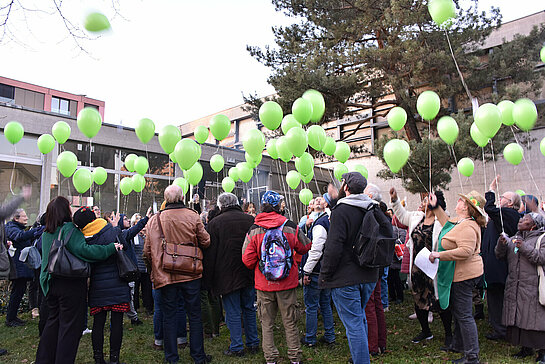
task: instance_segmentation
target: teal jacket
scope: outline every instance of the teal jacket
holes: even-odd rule
[[[73,223],[69,222],[60,227],[57,228],[54,234],[44,232],[42,236],[42,260],[40,278],[40,282],[44,295],[47,296],[51,277],[47,270],[48,260],[50,249],[53,242],[58,236],[60,229],[62,229],[61,235],[61,239],[64,238],[71,229],[75,229],[66,245],[67,249],[75,256],[80,259],[92,263],[105,260],[115,252],[115,247],[114,243],[106,245],[89,245],[87,244],[83,235],[79,229],[77,229]]]

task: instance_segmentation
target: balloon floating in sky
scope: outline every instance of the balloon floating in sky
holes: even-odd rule
[[[89,190],[92,184],[93,180],[91,171],[89,169],[81,168],[74,173],[72,177],[72,182],[78,193],[82,194]]]
[[[343,163],[339,163],[335,165],[334,170],[334,175],[336,179],[340,181],[342,179],[342,175],[348,172],[349,171],[347,167]]]
[[[158,139],[161,146],[165,153],[169,154],[173,153],[176,145],[181,139],[181,133],[179,128],[173,125],[165,125],[159,133]]]
[[[395,107],[391,109],[387,115],[387,120],[390,127],[391,128],[395,131],[397,131],[401,130],[404,126],[406,122],[407,118],[407,114],[405,110],[401,107]]]
[[[287,162],[291,160],[293,154],[290,149],[288,142],[287,136],[283,136],[277,139],[276,146],[278,156],[283,162]]]
[[[545,46],[541,49],[540,53],[540,57],[542,62],[545,63]]]
[[[90,107],[86,107],[78,113],[77,120],[77,125],[80,131],[91,140],[98,133],[101,127],[102,123],[102,119],[97,109]]]
[[[228,176],[232,178],[235,182],[239,180],[238,168],[236,167],[230,167],[228,171]]]
[[[513,111],[513,118],[516,124],[520,129],[524,131],[528,131],[532,129],[535,124],[537,120],[537,109],[533,101],[526,98],[517,100],[514,104]]]
[[[314,165],[314,159],[308,152],[304,152],[303,155],[295,160],[295,166],[297,170],[298,171],[303,175],[307,175],[313,171]]]
[[[490,139],[481,133],[481,132],[477,126],[474,121],[471,126],[470,129],[470,135],[474,142],[480,147],[485,147],[488,143]]]
[[[229,134],[231,127],[231,123],[230,119],[226,116],[222,114],[217,115],[213,116],[210,122],[209,127],[212,134],[218,141],[225,139]]]
[[[200,125],[196,127],[194,131],[195,140],[200,144],[201,144],[205,143],[209,136],[209,131],[207,127],[203,125]]]
[[[308,146],[308,140],[307,135],[304,130],[300,127],[294,127],[289,130],[286,136],[289,149],[293,155],[297,157],[301,157],[306,150]]]
[[[251,168],[247,162],[241,162],[236,164],[238,175],[239,177],[242,182],[246,183],[250,181],[253,175],[253,169]]]
[[[514,103],[508,100],[504,100],[500,102],[497,105],[500,110],[501,118],[502,123],[507,126],[510,126],[514,124],[513,113]]]
[[[351,171],[358,172],[364,177],[367,179],[368,177],[368,171],[366,167],[361,164],[357,164],[352,166]]]
[[[43,134],[38,138],[37,143],[38,148],[42,154],[47,154],[51,152],[55,146],[55,139],[49,134]]]
[[[58,155],[57,160],[57,167],[60,172],[63,176],[67,178],[73,175],[76,170],[77,166],[77,157],[73,152],[69,151],[63,151]]]
[[[188,182],[189,184],[194,186],[198,185],[201,180],[203,176],[203,170],[202,165],[198,162],[196,162],[190,169],[186,170],[184,170],[184,177]]]
[[[515,191],[518,195],[522,197],[526,195],[526,194],[523,190],[519,189]]]
[[[181,188],[184,195],[188,192],[189,187],[189,183],[188,182],[185,178],[181,177],[177,177],[173,182],[173,185],[176,185],[180,187]]]
[[[177,162],[181,169],[186,170],[190,169],[199,159],[201,155],[202,151],[200,146],[193,140],[188,138],[184,138],[178,142],[176,146],[174,151]]]
[[[437,115],[440,109],[440,98],[435,92],[427,90],[420,94],[417,100],[417,110],[419,114],[425,120],[430,120],[434,119]]]
[[[131,153],[126,156],[124,161],[125,167],[129,172],[134,172],[135,170],[134,164],[136,160],[139,157],[135,154],[133,154]]]
[[[214,154],[210,159],[210,165],[212,169],[216,172],[218,172],[223,169],[224,163],[224,159],[221,155],[217,154]]]
[[[384,147],[383,153],[385,162],[393,173],[397,173],[407,162],[409,158],[410,151],[410,147],[408,143],[404,140],[397,139],[393,139],[388,141]]]
[[[276,159],[278,158],[278,152],[276,146],[276,139],[270,139],[267,143],[266,147],[267,151],[267,152],[271,158]]]
[[[318,91],[313,89],[309,89],[303,93],[302,98],[307,100],[311,102],[312,107],[312,111],[310,121],[315,122],[319,122],[323,116],[325,112],[325,101],[323,95]]]
[[[71,132],[71,128],[69,124],[63,121],[58,121],[53,125],[52,129],[52,133],[54,137],[59,144],[63,144],[67,141],[70,136]]]
[[[16,144],[20,141],[24,134],[24,129],[21,123],[20,123],[16,121],[10,121],[5,125],[4,130],[4,135],[7,140],[12,144]]]
[[[459,129],[456,120],[449,116],[444,116],[439,119],[437,124],[437,128],[439,136],[443,141],[449,145],[453,145],[457,138],[459,133]]]
[[[540,149],[541,153],[545,156],[545,138],[543,138],[540,143]]]
[[[224,177],[222,181],[222,187],[224,191],[229,193],[234,189],[235,185],[235,181],[230,177]]]
[[[312,115],[313,110],[312,103],[308,100],[304,98],[297,98],[292,105],[292,113],[296,120],[301,124],[305,125],[309,122]]]
[[[120,190],[123,195],[127,195],[131,193],[133,191],[133,187],[131,177],[125,177],[123,178],[122,178],[119,184],[119,186]]]
[[[329,156],[333,156],[336,150],[336,143],[334,139],[332,137],[328,136],[327,135],[326,140],[324,146],[322,149],[323,153]]]
[[[280,105],[273,101],[267,101],[260,106],[259,113],[259,118],[260,120],[266,128],[272,131],[277,129],[281,125],[283,117],[283,111]]]
[[[472,160],[468,158],[464,158],[460,159],[457,165],[459,172],[463,175],[467,177],[469,177],[473,174],[474,168],[474,164]]]
[[[281,128],[284,135],[286,135],[291,128],[296,127],[300,127],[300,125],[292,114],[288,114],[286,115],[285,115],[281,123]]]
[[[519,144],[515,143],[511,143],[507,145],[506,145],[503,152],[504,156],[505,159],[510,163],[514,165],[519,165],[523,158],[523,149]]]
[[[138,156],[134,162],[134,169],[138,174],[143,175],[142,176],[146,174],[149,168],[149,164],[148,160],[144,157],[142,156]]]
[[[308,128],[307,132],[308,140],[308,144],[314,149],[318,151],[321,151],[325,145],[327,136],[325,131],[322,126],[317,125],[313,125]]]
[[[451,0],[429,0],[428,5],[428,10],[431,16],[433,21],[439,26],[448,26],[449,22],[447,22],[448,20],[456,17],[456,10],[454,2]]]
[[[88,31],[93,33],[97,33],[102,32],[111,28],[110,22],[105,15],[99,12],[92,12],[85,17],[84,24],[84,28]]]
[[[291,189],[296,189],[298,186],[301,180],[301,176],[300,176],[299,172],[298,172],[294,170],[290,170],[286,175],[286,181],[288,185]]]
[[[243,146],[246,152],[251,156],[256,157],[262,153],[265,146],[265,141],[263,133],[257,129],[251,129],[244,135]]]
[[[475,114],[475,123],[480,132],[486,137],[493,138],[499,130],[502,124],[501,117],[501,112],[499,108],[495,105],[491,103],[485,103],[478,108]]]
[[[304,188],[306,189],[302,189],[299,193],[299,198],[301,202],[305,205],[309,205],[309,203],[312,199],[313,198],[313,194],[311,190]]]
[[[140,174],[136,174],[131,177],[131,178],[133,190],[138,193],[142,191],[145,188],[146,182],[145,178],[141,175]]]
[[[94,169],[92,173],[93,177],[93,180],[95,184],[100,185],[104,184],[107,179],[107,174],[106,170],[102,167],[98,167]]]
[[[147,144],[153,137],[155,134],[155,125],[151,119],[147,118],[140,119],[135,129],[137,136],[143,144]]]
[[[350,147],[347,143],[343,141],[340,141],[336,143],[336,149],[334,155],[337,160],[342,163],[344,163],[349,159],[350,155]]]

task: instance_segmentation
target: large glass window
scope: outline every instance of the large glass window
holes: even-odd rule
[[[29,218],[28,224],[31,225],[35,222],[39,212],[40,200],[41,166],[28,164],[16,163],[0,161],[0,204],[7,202],[20,193],[23,186],[30,185],[32,188],[32,194],[30,200],[25,202],[19,207],[24,208]]]
[[[15,88],[12,86],[0,83],[0,102],[7,102],[5,103],[13,102],[14,100]]]
[[[51,112],[57,113],[65,115],[70,115],[70,104],[69,100],[56,97],[52,97],[51,102]]]

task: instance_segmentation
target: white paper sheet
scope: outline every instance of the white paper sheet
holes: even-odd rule
[[[415,259],[415,265],[430,278],[434,279],[437,273],[439,262],[438,258],[432,264],[429,259],[430,252],[425,246],[418,254]]]

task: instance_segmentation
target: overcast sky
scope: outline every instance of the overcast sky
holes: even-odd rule
[[[270,71],[252,58],[246,50],[246,44],[263,46],[274,43],[271,26],[286,25],[294,21],[274,11],[270,0],[203,0],[199,1],[179,0],[119,0],[121,17],[115,16],[109,1],[70,0],[63,3],[66,15],[77,23],[90,7],[103,11],[111,20],[113,31],[97,40],[82,42],[91,55],[76,51],[72,39],[68,38],[61,18],[55,14],[31,13],[27,19],[31,34],[21,17],[12,16],[12,28],[19,41],[0,45],[1,75],[7,77],[77,94],[83,94],[106,102],[105,122],[133,126],[140,118],[149,117],[158,125],[181,124],[242,103],[242,93],[257,92],[261,97],[273,93],[274,89],[266,82]],[[487,9],[492,5],[501,7],[504,22],[537,12],[545,9],[545,4],[537,0],[480,0],[480,9]],[[44,0],[34,0],[35,4],[42,6]]]

